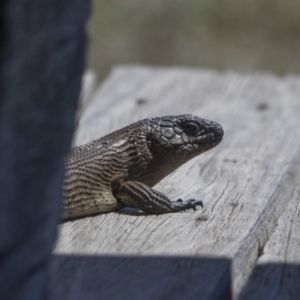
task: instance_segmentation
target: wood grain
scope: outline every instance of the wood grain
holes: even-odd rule
[[[81,116],[83,112],[89,103],[94,93],[97,86],[97,75],[94,71],[90,70],[88,70],[83,74],[81,84],[81,89],[77,111],[76,118],[76,123],[78,123]]]
[[[300,194],[300,186],[298,185],[295,190],[291,200],[288,204],[283,214],[280,218],[275,231],[270,238],[265,247],[261,256],[259,257],[258,262],[246,286],[239,297],[240,300],[253,299],[268,299],[272,300],[287,299],[285,300],[299,299],[300,295],[300,244],[300,210],[299,206]]]
[[[76,145],[82,144],[143,118],[166,115],[190,113],[219,122],[225,129],[225,138],[219,146],[184,165],[158,184],[156,188],[172,198],[194,198],[203,200],[204,210],[162,215],[143,215],[127,212],[113,212],[61,224],[55,254],[60,256],[53,260],[51,275],[55,283],[51,288],[57,300],[60,291],[71,291],[78,288],[79,294],[87,294],[87,288],[80,285],[82,278],[93,278],[99,273],[103,284],[93,288],[87,299],[95,299],[93,295],[104,295],[111,292],[108,282],[114,281],[116,288],[128,290],[130,285],[121,280],[121,274],[130,267],[134,258],[152,257],[165,258],[175,257],[182,264],[180,258],[190,257],[193,264],[198,259],[206,261],[197,281],[202,284],[189,295],[189,299],[199,299],[199,294],[205,299],[224,299],[237,296],[255,265],[259,253],[263,248],[274,230],[278,219],[292,195],[296,183],[300,178],[300,136],[299,123],[300,103],[299,99],[300,87],[300,77],[287,76],[280,78],[265,74],[244,75],[232,72],[219,72],[172,68],[118,67],[95,94],[82,116],[76,137]],[[179,277],[174,277],[153,287],[156,291],[156,297],[146,295],[144,299],[164,299],[165,284],[170,286],[170,299],[185,299],[178,296]],[[112,257],[117,257],[122,261],[117,268],[104,276],[101,268],[87,268],[85,263],[77,263],[81,260],[94,259],[91,265],[98,266],[98,260]],[[146,284],[152,273],[142,273],[136,278],[134,274],[140,270],[136,264],[132,273],[127,272],[127,281],[140,280],[139,294],[128,293],[136,300],[148,288]],[[184,263],[180,270],[188,279],[193,277],[192,268]],[[71,270],[77,274],[72,284],[64,285]],[[185,279],[182,288],[190,290],[194,285]],[[165,268],[162,262],[162,272],[168,273],[173,267]],[[63,299],[74,299],[66,292]],[[216,267],[216,261],[225,261]]]

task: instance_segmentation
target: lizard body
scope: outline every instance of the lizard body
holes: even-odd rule
[[[223,129],[219,124],[190,115],[179,115],[148,119],[137,122],[89,143],[72,149],[66,160],[66,173],[63,191],[63,219],[79,217],[115,210],[125,206],[136,207],[152,213],[162,213],[173,212],[195,207],[203,202],[192,199],[184,201],[180,199],[176,201],[170,201],[168,197],[151,188],[158,182],[184,163],[196,156],[214,147],[223,139]]]

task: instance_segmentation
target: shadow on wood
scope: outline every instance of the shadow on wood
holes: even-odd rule
[[[289,300],[300,299],[300,287],[299,283],[300,279],[300,264],[271,263],[259,265],[255,268],[247,284],[238,299],[243,300],[257,299],[270,300],[282,299]]]
[[[230,283],[230,273],[231,261],[226,258],[185,257],[181,256],[143,256],[139,257],[135,256],[87,256],[59,255],[53,257],[50,267],[50,275],[49,298],[51,300],[70,299],[74,300],[79,299],[91,300],[98,299],[142,299],[146,300],[155,299],[170,299],[174,300],[185,299],[223,299],[221,300],[231,299]],[[216,276],[218,279],[218,287],[216,290]]]

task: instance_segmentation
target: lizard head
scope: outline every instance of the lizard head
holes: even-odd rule
[[[154,157],[158,155],[160,156],[171,156],[175,159],[177,159],[182,162],[190,159],[214,147],[220,143],[223,137],[224,132],[222,128],[218,123],[200,118],[192,115],[186,114],[187,115],[170,116],[154,118],[150,119],[150,133],[148,137],[148,146]]]

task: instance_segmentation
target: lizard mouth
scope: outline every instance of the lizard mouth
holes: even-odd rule
[[[198,141],[191,143],[193,150],[196,150],[204,151],[204,152],[213,148],[221,142],[223,138],[223,134],[221,135],[217,135],[217,137],[214,133],[210,133],[207,137],[207,139]],[[188,152],[191,150],[189,146],[185,149],[189,151]]]
[[[211,139],[211,142],[217,144],[221,142],[223,138],[223,136],[217,136],[219,137],[215,137]]]
[[[218,145],[222,140],[222,137],[215,137],[215,138],[204,141],[199,142],[189,143],[179,146],[175,152],[176,153],[185,153],[185,155],[188,155],[193,154],[193,157],[195,154],[198,155],[211,149]]]
[[[222,141],[223,137],[223,131],[220,135],[220,133],[216,134],[215,132],[210,132],[212,133],[207,134],[206,138],[204,140],[200,139],[199,142],[195,142],[195,144],[210,145],[216,145]]]

